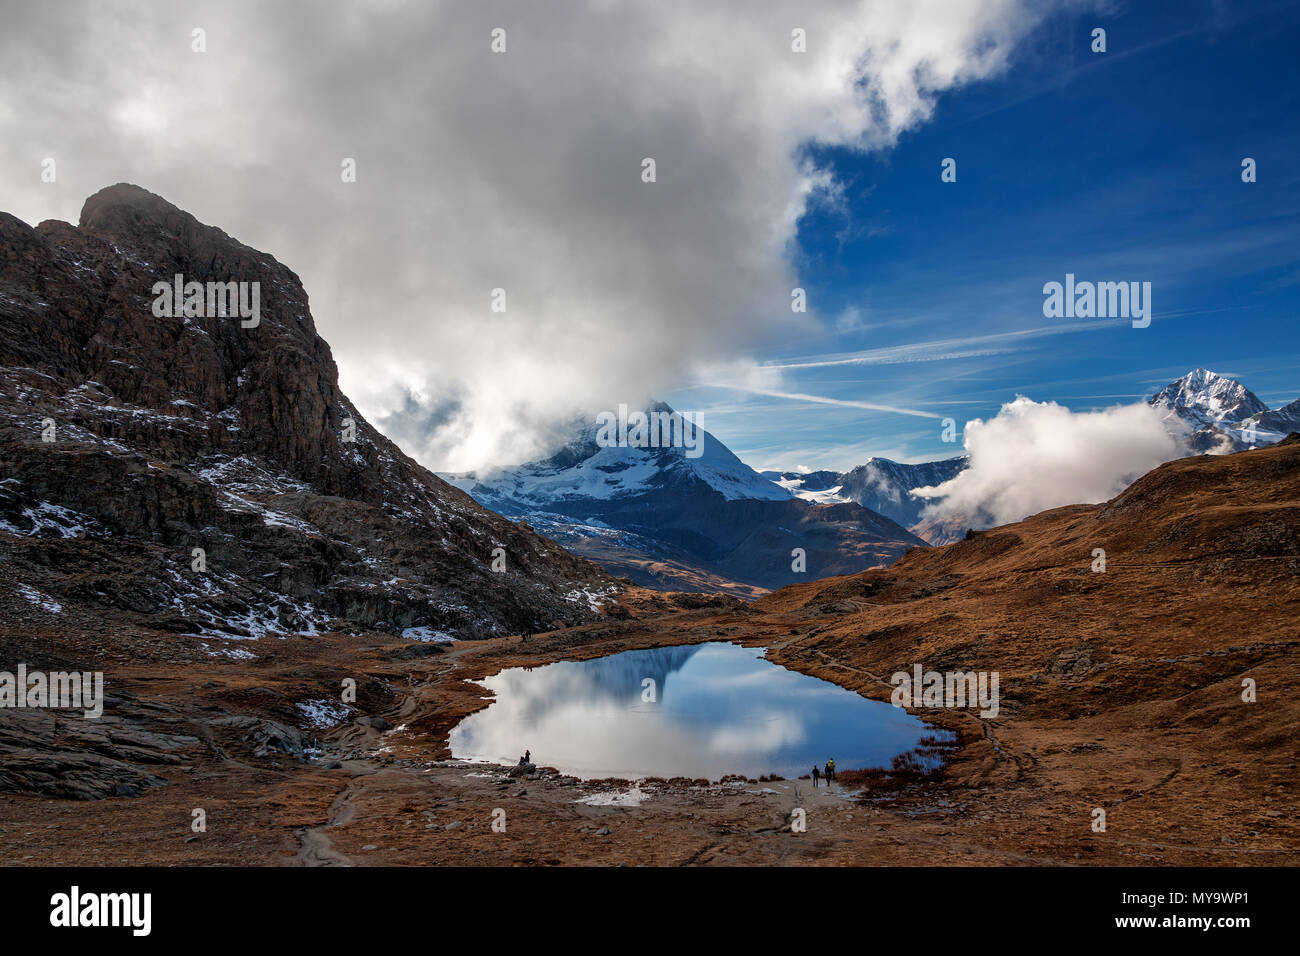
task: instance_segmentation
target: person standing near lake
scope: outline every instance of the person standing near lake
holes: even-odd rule
[[[811,776],[814,788],[818,787],[820,772],[818,767],[814,765],[811,772]]]
[[[824,773],[828,784],[834,781],[835,777],[835,764],[833,758],[832,758],[827,761]]]

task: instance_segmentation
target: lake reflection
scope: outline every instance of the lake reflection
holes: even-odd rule
[[[833,756],[840,770],[888,765],[892,757],[915,747],[923,734],[935,732],[900,708],[865,698],[830,683],[773,665],[762,657],[763,649],[718,643],[631,651],[583,662],[561,662],[532,669],[513,668],[479,681],[497,695],[492,705],[464,719],[449,735],[454,757],[515,765],[526,748],[535,762],[580,777],[720,777],[727,774],[800,776]],[[643,681],[654,680],[655,701],[643,701]]]

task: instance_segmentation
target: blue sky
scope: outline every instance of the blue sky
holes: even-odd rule
[[[954,417],[987,419],[1018,393],[1083,411],[1140,399],[1197,365],[1237,377],[1273,407],[1300,396],[1300,172],[1300,93],[1294,54],[1300,47],[1300,6],[1190,2],[1118,6],[1112,14],[1055,17],[1019,47],[1007,73],[942,95],[933,117],[889,150],[870,153],[808,145],[806,154],[841,185],[835,197],[814,204],[800,222],[793,258],[823,333],[775,346],[759,360],[783,368],[780,392]],[[800,399],[780,398],[703,385],[666,396],[676,408],[700,410],[706,427],[755,468],[848,468],[871,455],[918,461],[960,453],[959,446],[941,442],[939,419]],[[1152,282],[1153,322],[1145,330],[1098,319],[1044,319],[1042,285],[1069,272],[1083,280]],[[947,156],[957,161],[957,183],[940,182],[940,162]],[[1091,53],[1091,29],[1107,29],[1107,53]],[[1241,182],[1242,158],[1257,160],[1258,182]]]

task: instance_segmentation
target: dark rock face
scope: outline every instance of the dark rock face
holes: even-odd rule
[[[646,587],[663,590],[729,590],[727,584],[773,589],[803,580],[858,571],[891,563],[912,547],[925,546],[925,542],[891,520],[855,503],[814,504],[798,499],[773,500],[741,499],[726,500],[701,483],[619,499],[553,503],[552,513],[518,512],[503,504],[503,510],[552,536],[567,548],[601,563],[606,569]],[[795,572],[792,562],[794,548],[803,548],[807,569]]]
[[[103,756],[82,753],[70,754],[42,752],[12,755],[0,764],[0,791],[22,793],[58,798],[91,800],[112,797],[137,797],[149,788],[166,784],[162,778],[141,771],[132,765]]]
[[[113,715],[87,721],[79,715],[65,716],[49,710],[6,709],[0,722],[0,792],[32,793],[50,797],[93,800],[116,796],[138,796],[148,788],[166,785],[166,780],[137,766],[143,764],[159,767],[178,764],[197,749],[200,741],[192,736],[157,731],[135,716],[127,721]],[[111,703],[117,710],[126,702],[115,698]]]
[[[316,333],[305,292],[293,271],[138,187],[119,183],[87,199],[78,226],[47,220],[34,229],[0,212],[0,568],[10,596],[0,603],[0,618],[16,618],[36,606],[53,615],[107,615],[174,632],[234,637],[300,631],[423,628],[462,637],[541,629],[546,623],[586,621],[615,589],[603,570],[489,510],[412,461],[367,423],[340,391],[330,348]],[[259,320],[255,327],[233,314],[155,316],[153,286],[178,274],[187,282],[259,284]],[[203,549],[206,569],[195,570],[195,548]],[[504,552],[504,573],[491,565]]]

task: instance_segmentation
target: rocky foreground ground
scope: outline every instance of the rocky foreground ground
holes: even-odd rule
[[[72,718],[38,731],[51,775],[139,786],[138,795],[87,800],[11,793],[0,796],[0,846],[10,862],[33,864],[483,865],[512,864],[767,864],[1300,863],[1293,763],[1265,766],[1243,746],[1215,750],[1188,729],[1159,728],[1176,704],[1130,707],[1072,719],[1005,720],[990,730],[974,717],[944,714],[939,721],[962,734],[965,745],[940,779],[812,789],[808,781],[580,781],[543,768],[528,777],[510,777],[507,768],[445,760],[445,731],[485,701],[469,679],[505,666],[540,663],[665,643],[658,627],[671,621],[683,641],[735,640],[768,646],[770,656],[800,670],[853,685],[874,680],[865,670],[824,657],[808,633],[721,608],[676,612],[653,627],[622,624],[601,634],[558,632],[520,644],[507,639],[468,644],[414,661],[401,659],[406,647],[387,637],[357,649],[355,637],[331,636],[256,641],[257,663],[210,664],[165,677],[145,666],[117,670],[118,697],[102,722],[103,746],[77,740],[82,726]],[[318,741],[294,729],[291,701],[361,673],[369,680],[367,700],[386,717],[364,716],[322,736],[314,760],[299,755]],[[1095,806],[1108,808],[1108,832],[1092,833],[1090,813]],[[789,813],[797,806],[807,811],[807,833],[791,832]],[[146,776],[117,778],[107,768],[120,759]],[[190,830],[195,808],[206,811],[206,833]],[[492,831],[493,812],[505,810],[506,833]]]
[[[1300,646],[1296,625],[1300,483],[1300,440],[1273,449],[1165,464],[1106,505],[1058,509],[939,549],[914,551],[893,567],[786,588],[757,602],[628,590],[616,617],[521,639],[517,636],[438,647],[386,635],[268,636],[244,643],[255,659],[231,660],[187,652],[177,636],[126,632],[76,639],[54,630],[26,636],[27,654],[48,661],[89,660],[106,670],[111,698],[100,724],[46,715],[0,726],[0,848],[9,862],[34,864],[652,864],[1167,864],[1300,865],[1297,778]],[[957,733],[960,743],[941,775],[845,775],[840,786],[812,791],[808,781],[579,781],[542,768],[529,777],[449,760],[445,736],[460,718],[487,703],[474,680],[505,667],[594,657],[627,649],[712,640],[763,646],[777,663],[886,700],[889,674],[918,662],[931,669],[998,669],[1003,710],[986,721],[969,711],[927,710],[922,716]],[[358,680],[358,701],[346,712],[330,711],[347,676]],[[330,730],[306,729],[310,713],[341,721]],[[789,814],[804,808],[808,831],[793,832]],[[1107,571],[1093,572],[1093,548],[1107,551]],[[193,810],[206,811],[206,832],[192,832]],[[1108,814],[1105,833],[1092,829],[1097,807]],[[1255,703],[1241,699],[1247,677],[1258,688]],[[505,833],[491,827],[497,809],[505,811]]]

